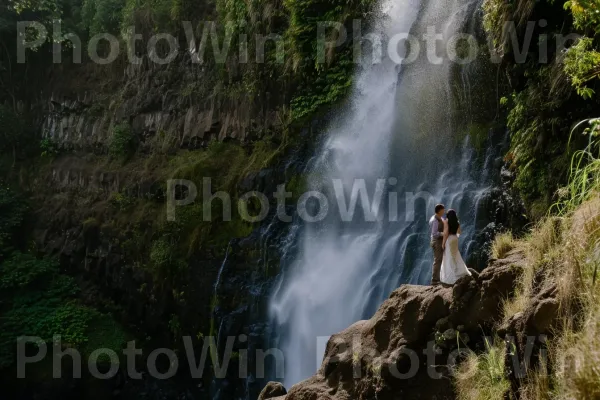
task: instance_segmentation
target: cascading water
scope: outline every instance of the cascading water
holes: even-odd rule
[[[443,202],[449,207],[457,209],[463,225],[461,244],[463,255],[469,254],[475,229],[479,228],[478,205],[487,189],[486,173],[493,156],[476,157],[467,136],[459,137],[460,129],[468,124],[466,114],[456,119],[455,90],[452,84],[456,67],[448,60],[432,64],[423,50],[421,56],[409,65],[401,65],[386,56],[382,62],[364,67],[358,77],[349,111],[333,124],[306,172],[310,189],[327,194],[330,208],[325,219],[317,223],[299,223],[291,229],[291,239],[296,241],[295,252],[284,257],[282,278],[271,299],[271,312],[278,334],[278,346],[283,352],[286,360],[284,384],[288,387],[313,374],[321,361],[323,349],[318,349],[319,337],[326,337],[345,328],[358,320],[370,317],[387,296],[401,283],[427,284],[430,278],[432,256],[429,244],[427,220],[435,202]],[[374,31],[389,39],[400,32],[420,37],[432,26],[442,35],[441,49],[476,11],[477,1],[456,0],[451,3],[432,0],[390,0],[384,6],[384,17]],[[357,211],[349,221],[341,217],[340,210],[333,209],[343,197],[348,205],[360,195],[351,189],[359,187],[362,180],[372,203],[381,195],[379,205],[372,205],[363,213],[366,203],[362,197],[358,202]],[[375,221],[367,221],[369,214],[378,216]]]

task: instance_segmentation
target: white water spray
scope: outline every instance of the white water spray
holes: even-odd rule
[[[378,222],[366,222],[358,212],[352,222],[340,222],[339,216],[331,215],[321,223],[293,228],[293,232],[300,230],[296,255],[290,265],[284,265],[284,276],[271,301],[271,312],[279,334],[279,347],[285,354],[285,386],[289,387],[315,373],[322,359],[323,344],[328,336],[342,330],[358,320],[369,317],[399,283],[428,283],[431,262],[426,218],[430,212],[431,204],[418,205],[415,221],[407,221],[403,208],[405,191],[428,191],[433,195],[430,201],[444,201],[459,211],[464,227],[462,250],[467,251],[477,216],[477,205],[485,191],[485,184],[473,179],[470,166],[473,153],[468,141],[453,150],[450,145],[454,140],[450,121],[451,111],[450,65],[427,66],[423,60],[406,68],[385,57],[382,63],[365,67],[358,77],[353,93],[351,109],[330,129],[307,174],[310,187],[330,194],[330,203],[336,203],[331,190],[331,182],[336,178],[344,182],[347,199],[355,179],[365,179],[372,198],[377,178],[398,177],[385,182],[398,182],[387,189],[383,205],[387,205],[390,191],[397,190],[400,211],[398,221],[390,221],[387,214]],[[475,2],[457,0],[452,3],[414,0],[390,0],[384,7],[385,17],[375,29],[376,33],[389,37],[401,33],[424,31],[425,25],[437,25],[446,37],[460,28]]]

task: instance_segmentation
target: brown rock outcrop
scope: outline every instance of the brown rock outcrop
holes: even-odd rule
[[[257,400],[263,400],[279,398],[286,395],[287,391],[281,383],[273,382],[269,382],[265,388],[261,392]]]
[[[453,287],[434,287],[405,285],[397,289],[369,321],[360,321],[343,331],[331,337],[327,345],[322,366],[313,377],[292,387],[284,400],[291,400],[442,399],[454,399],[454,392],[449,376],[449,368],[458,355],[446,344],[469,340],[469,336],[480,336],[482,329],[490,327],[501,317],[501,302],[512,294],[517,280],[522,272],[519,254],[510,259],[496,261],[476,278],[464,277]]]

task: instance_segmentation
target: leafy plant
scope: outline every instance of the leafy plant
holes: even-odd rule
[[[85,344],[92,346],[101,346],[109,342],[122,344],[115,337],[122,334],[122,330],[116,323],[110,332],[90,342],[91,323],[110,317],[82,304],[78,299],[80,290],[74,278],[61,274],[58,261],[47,258],[39,258],[29,253],[16,250],[17,241],[15,237],[23,222],[27,208],[24,199],[4,184],[0,189],[0,303],[0,368],[12,365],[15,360],[16,339],[20,336],[31,336],[38,337],[45,342],[51,341],[54,335],[60,335],[62,343],[80,348]]]
[[[119,124],[114,127],[112,136],[111,137],[109,145],[109,154],[114,157],[125,161],[131,156],[135,149],[135,139],[130,126],[127,124]]]
[[[570,0],[564,3],[564,7],[566,10],[570,10],[574,18],[575,27],[582,29],[592,29],[596,32],[600,32],[600,8],[598,2],[595,0]]]
[[[179,257],[177,249],[178,235],[173,232],[164,232],[161,237],[153,241],[151,246],[149,258],[150,262],[150,267],[155,279],[159,281],[167,279],[171,281],[177,277],[180,272],[184,270],[186,266],[186,262]]]
[[[82,17],[81,28],[88,31],[91,36],[103,33],[113,33],[118,32],[121,25],[123,5],[123,1],[119,0],[84,0],[82,6]]]
[[[595,92],[592,88],[588,87],[587,83],[592,80],[600,77],[600,52],[594,50],[593,39],[584,37],[579,40],[577,44],[573,46],[567,51],[564,62],[564,71],[569,77],[572,84],[576,89],[578,94],[587,99],[591,99]]]
[[[51,138],[45,138],[40,141],[40,145],[41,155],[43,157],[50,157],[55,156],[59,154],[60,150],[59,144],[56,142]]]
[[[6,307],[0,318],[0,367],[11,365],[14,361],[15,340],[20,336],[35,336],[46,342],[50,342],[54,335],[60,335],[62,343],[77,347],[89,342],[90,323],[103,316],[99,312],[80,303],[77,299],[79,288],[73,278],[60,274],[58,263],[48,259],[39,259],[27,253],[14,252],[12,256],[0,264],[0,299]],[[115,329],[112,334],[119,334],[120,329]],[[96,347],[104,342],[100,341],[95,343]],[[108,334],[102,340],[111,338]]]
[[[177,336],[181,333],[181,324],[178,316],[174,314],[172,314],[170,319],[168,323],[169,329],[175,338]]]
[[[113,208],[120,211],[127,211],[131,209],[136,202],[136,199],[123,193],[114,193],[110,199],[110,203]]]

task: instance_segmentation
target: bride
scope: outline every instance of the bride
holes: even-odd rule
[[[460,253],[458,245],[458,238],[461,232],[460,224],[455,210],[449,210],[447,214],[447,219],[444,220],[444,227],[443,246],[444,252],[440,276],[441,283],[452,285],[460,278],[467,275],[471,275]]]

